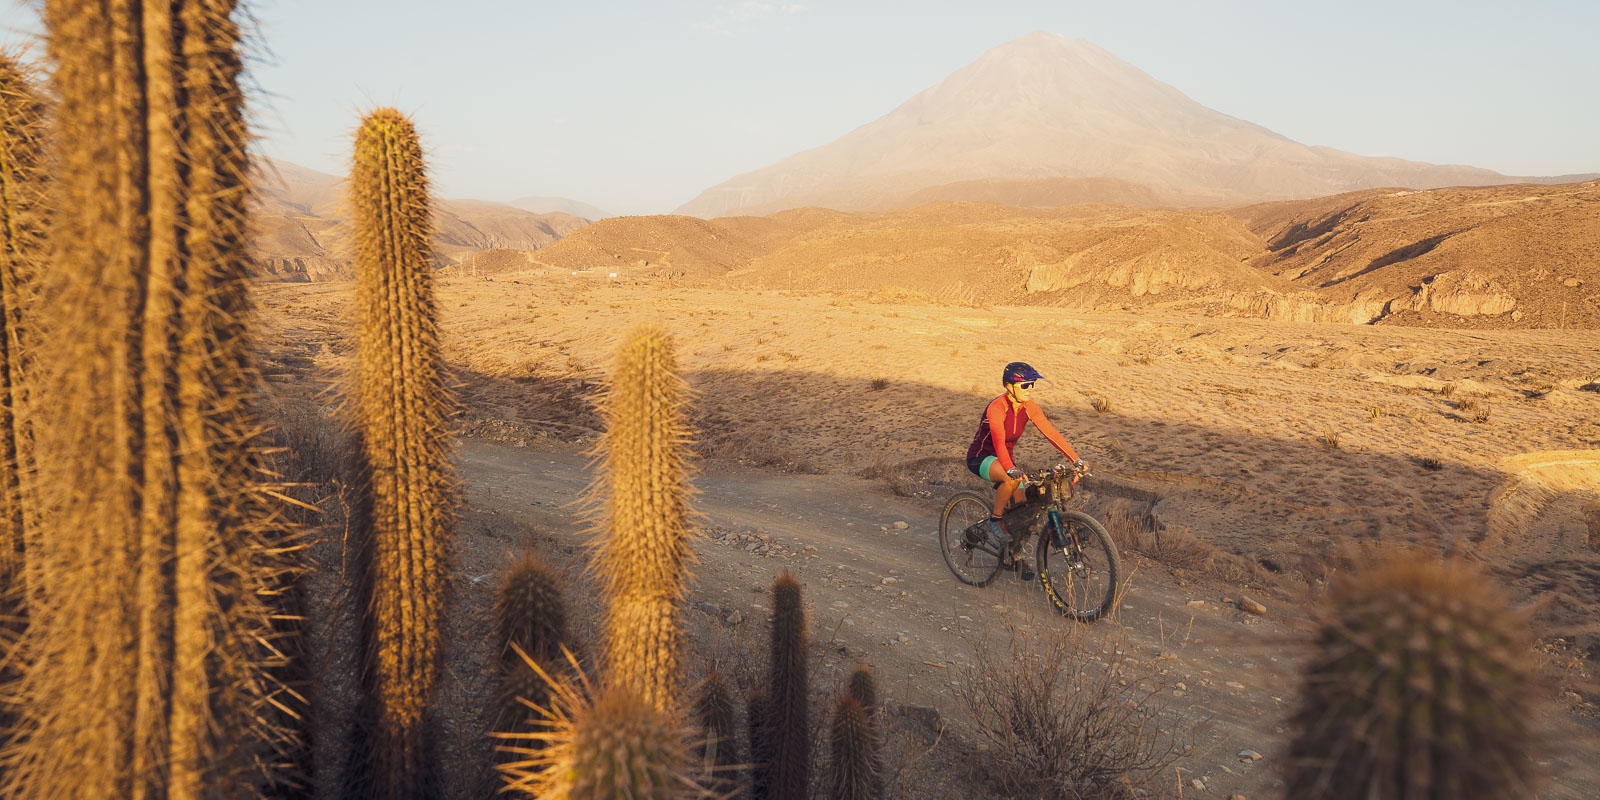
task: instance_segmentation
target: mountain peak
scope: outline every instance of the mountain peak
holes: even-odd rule
[[[710,188],[677,212],[705,217],[764,213],[811,204],[845,210],[898,207],[920,189],[963,181],[1077,178],[1109,178],[1136,183],[1178,204],[1209,204],[1309,197],[1382,186],[1430,187],[1502,183],[1509,179],[1487,170],[1362,157],[1328,148],[1304,146],[1259,126],[1207,108],[1092,42],[1035,30],[993,48],[882,117],[834,141]]]

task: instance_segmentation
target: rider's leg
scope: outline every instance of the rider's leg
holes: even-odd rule
[[[990,480],[999,484],[997,488],[995,501],[990,519],[997,524],[998,519],[1004,512],[1009,502],[1023,502],[1026,498],[1025,494],[1019,487],[1020,481],[1009,478],[996,458],[988,463]],[[1018,557],[1012,564],[1012,568],[1017,570],[1023,581],[1031,580],[1036,574],[1025,557]]]
[[[1022,502],[1025,498],[1025,494],[1018,488],[1020,481],[1013,479],[1006,475],[1005,470],[999,463],[998,458],[989,462],[989,472],[987,477],[993,482],[998,483],[995,499],[991,515],[997,518],[1003,514],[1009,502]]]

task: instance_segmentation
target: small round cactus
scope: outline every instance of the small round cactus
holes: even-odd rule
[[[1480,571],[1463,562],[1408,552],[1352,570],[1333,581],[1307,669],[1288,763],[1288,796],[1310,800],[1356,797],[1481,800],[1533,796],[1532,721],[1538,697],[1527,614],[1512,609],[1506,592]]]

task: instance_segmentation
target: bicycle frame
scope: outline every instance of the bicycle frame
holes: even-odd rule
[[[1045,491],[1037,501],[1025,501],[1015,507],[1019,508],[1029,503],[1041,504],[1046,520],[1046,531],[1041,531],[1040,536],[1048,532],[1053,546],[1060,548],[1072,547],[1081,551],[1082,545],[1074,533],[1068,533],[1059,516],[1067,504],[1076,495],[1076,485],[1087,472],[1064,467],[1043,470],[1035,477],[1026,477],[1018,488],[1024,490],[1033,485],[1042,485]],[[1019,541],[1024,541],[1026,537],[1019,537]]]

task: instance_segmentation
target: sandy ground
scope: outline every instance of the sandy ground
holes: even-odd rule
[[[1178,763],[1186,796],[1274,797],[1284,709],[1293,701],[1296,603],[1314,592],[1333,547],[1362,539],[1421,541],[1454,548],[1483,561],[1526,602],[1538,599],[1545,644],[1581,673],[1599,653],[1592,619],[1600,607],[1600,565],[1585,528],[1593,450],[1600,449],[1600,394],[1592,390],[1600,333],[1567,331],[1462,332],[1221,320],[1158,313],[1082,314],[1062,310],[878,304],[856,297],[575,284],[514,275],[444,281],[439,300],[446,347],[468,408],[461,456],[471,514],[506,519],[510,529],[464,525],[457,581],[466,609],[481,608],[494,572],[527,535],[570,549],[579,541],[567,503],[587,481],[580,451],[596,423],[587,406],[618,334],[635,319],[660,320],[679,336],[705,465],[698,508],[724,540],[704,540],[695,591],[693,611],[701,657],[715,657],[765,618],[763,589],[782,568],[793,570],[806,586],[821,690],[861,659],[876,666],[895,703],[933,706],[953,728],[897,784],[905,797],[931,797],[928,774],[953,783],[948,796],[976,796],[959,785],[974,747],[949,688],[975,647],[1013,618],[1028,626],[1059,625],[1037,592],[1010,579],[983,591],[959,585],[944,569],[932,533],[943,496],[972,484],[958,465],[984,402],[998,393],[996,374],[1007,360],[1028,359],[1046,376],[1035,395],[1102,477],[1096,508],[1186,532],[1221,556],[1226,569],[1147,562],[1136,572],[1119,619],[1137,662],[1149,664],[1192,748]],[[349,284],[262,285],[258,294],[268,333],[262,342],[269,378],[287,387],[333,375],[354,344],[344,321]],[[1550,769],[1566,776],[1549,797],[1587,797],[1600,791],[1591,704],[1570,693],[1550,722],[1586,726],[1571,750],[1546,754]],[[1268,604],[1266,617],[1249,616],[1222,602],[1244,590]],[[727,532],[769,537],[765,556],[728,542]],[[1030,434],[1019,457],[1037,467],[1054,459]],[[1266,754],[1259,762],[1240,763],[1242,748]],[[1541,465],[1561,461],[1559,481]]]

